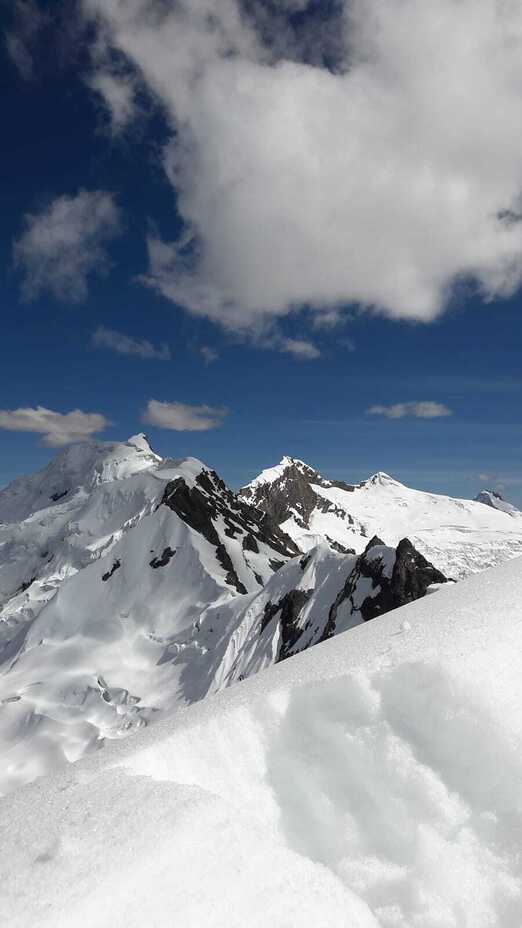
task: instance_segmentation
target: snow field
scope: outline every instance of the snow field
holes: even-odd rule
[[[335,926],[346,928],[519,928],[522,923],[522,712],[522,561],[516,560],[389,614],[313,648],[124,741],[117,742],[57,774],[17,791],[0,803],[3,850],[0,867],[0,906],[7,924],[16,928],[77,926],[181,926],[185,928]]]

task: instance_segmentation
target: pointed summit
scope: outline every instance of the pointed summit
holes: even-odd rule
[[[139,451],[152,455],[157,461],[161,461],[162,459],[152,448],[149,438],[143,431],[132,436],[127,440],[126,444],[134,447]]]

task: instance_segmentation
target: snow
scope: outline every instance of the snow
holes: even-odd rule
[[[248,485],[248,488],[253,489],[265,484],[270,484],[280,479],[288,468],[297,465],[298,469],[305,470],[311,470],[306,463],[295,458],[284,456],[278,465],[264,470]]]
[[[216,546],[161,502],[170,481],[182,481],[190,490],[196,487],[206,465],[194,458],[161,460],[141,433],[122,443],[91,442],[65,449],[41,472],[18,480],[0,493],[0,518],[15,520],[0,522],[0,793],[6,793],[96,748],[105,739],[117,739],[266,667],[284,655],[280,603],[292,590],[303,593],[290,652],[300,651],[323,639],[331,610],[356,560],[335,552],[324,539],[328,536],[361,550],[375,531],[388,544],[371,549],[389,578],[395,561],[394,543],[405,535],[450,577],[475,570],[522,550],[522,529],[517,532],[518,520],[479,503],[451,500],[411,490],[381,473],[350,492],[323,482],[313,488],[332,509],[311,514],[317,531],[299,535],[299,543],[310,553],[289,560],[264,541],[244,549],[246,529],[227,526],[229,497],[222,496],[223,508],[213,510],[212,526],[246,592],[240,595]],[[378,595],[379,588],[362,576],[349,599],[338,604],[335,632],[347,630],[361,622],[360,606],[366,597]],[[285,458],[280,466],[296,467],[295,459]],[[264,623],[266,606],[273,617]]]
[[[316,508],[310,516],[309,531],[305,531],[291,519],[286,520],[282,527],[303,549],[307,548],[309,535],[314,540],[318,534],[361,552],[373,535],[379,536],[386,545],[394,546],[404,537],[408,537],[419,551],[442,572],[456,580],[472,573],[502,563],[507,559],[522,553],[522,530],[510,514],[488,507],[477,501],[455,499],[409,488],[383,473],[378,473],[349,492],[340,488],[311,484],[318,496],[331,504],[333,511],[323,512]]]
[[[232,534],[221,514],[214,517],[213,528],[231,562],[218,558],[217,546],[160,502],[170,481],[181,481],[192,490],[205,467],[198,459],[162,460],[151,451],[144,435],[119,444],[92,442],[65,450],[41,472],[16,482],[0,494],[0,510],[22,513],[19,522],[0,524],[0,795],[9,791],[96,747],[105,738],[118,738],[185,703],[204,696],[214,683],[209,663],[218,634],[227,635],[218,611],[239,594],[229,578],[229,563],[248,592],[256,591],[273,575],[272,559],[287,560],[261,539],[255,551],[243,551],[244,530]],[[66,496],[53,501],[48,495],[56,486],[68,488]],[[212,609],[213,617],[199,633],[206,612]]]
[[[522,560],[517,560],[461,582],[317,646],[124,741],[114,742],[78,763],[15,792],[0,803],[0,906],[4,923],[13,928],[132,928],[145,925],[220,928],[247,926],[350,928],[519,928],[522,923],[522,871],[519,863],[522,834],[522,621]]]
[[[513,505],[505,500],[496,492],[489,490],[483,490],[475,497],[476,501],[509,514],[513,517],[518,518],[522,517],[522,513]]]

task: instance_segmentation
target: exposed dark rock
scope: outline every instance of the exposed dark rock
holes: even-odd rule
[[[67,488],[65,491],[61,492],[57,492],[51,495],[50,498],[53,502],[56,502],[66,496],[68,492]]]
[[[356,554],[355,549],[343,546],[343,545],[326,535],[326,538],[331,548],[339,553],[347,555],[348,554]]]
[[[175,555],[176,553],[176,549],[171,549],[168,545],[162,553],[161,557],[154,557],[149,563],[150,566],[155,569],[166,566]]]
[[[406,537],[397,545],[391,577],[386,576],[385,567],[382,557],[370,557],[370,552],[377,547],[385,547],[383,541],[374,535],[358,559],[330,610],[328,619],[321,640],[326,640],[335,634],[338,609],[347,599],[350,603],[352,613],[359,612],[363,620],[367,621],[424,596],[429,586],[433,584],[447,582],[447,578],[422,556]],[[366,597],[361,604],[355,604],[354,599],[360,578],[371,578],[374,594]]]
[[[341,481],[333,481],[323,478],[317,471],[300,461],[289,459],[288,464],[279,478],[269,483],[261,483],[253,487],[244,487],[239,492],[241,497],[266,514],[272,522],[279,525],[292,516],[299,527],[305,530],[310,528],[310,515],[316,510],[326,513],[333,513],[350,525],[356,525],[354,518],[343,508],[318,493],[313,487],[338,488],[351,493],[356,488]],[[342,546],[329,542],[335,550],[342,550]]]
[[[447,582],[447,578],[438,570],[419,552],[415,548],[409,539],[405,538],[400,541],[396,549],[396,557],[390,581],[378,574],[375,578],[381,586],[381,592],[374,598],[366,598],[361,607],[361,613],[365,622],[381,614],[418,599],[424,596],[429,586],[436,583],[441,584]],[[363,562],[367,569],[367,573],[362,575],[374,577],[371,568],[375,568],[375,563],[368,565]]]
[[[264,543],[276,553],[281,554],[284,559],[276,563],[280,566],[290,557],[299,552],[294,542],[286,535],[264,514],[250,506],[230,491],[214,471],[203,470],[196,479],[197,486],[189,487],[182,477],[167,484],[160,505],[167,505],[187,524],[202,535],[215,547],[216,556],[226,573],[226,582],[240,593],[248,592],[237,574],[224,540],[220,539],[215,523],[220,517],[224,524],[224,536],[231,538],[243,535],[243,550],[259,551],[259,544]]]
[[[120,567],[122,563],[118,560],[115,560],[112,567],[110,571],[107,572],[102,575],[102,581],[107,582]]]
[[[242,543],[242,547],[244,551],[250,551],[254,553],[259,553],[259,548],[257,543],[254,537],[251,533],[247,533],[244,537]]]
[[[304,607],[309,600],[313,591],[291,590],[277,603],[266,603],[260,631],[262,632],[272,620],[279,614],[279,624],[281,632],[281,641],[277,658],[277,663],[293,655],[293,649],[304,629],[299,626],[299,618]]]
[[[19,589],[19,592],[24,592],[35,582],[36,578],[34,575],[31,579],[22,583]]]

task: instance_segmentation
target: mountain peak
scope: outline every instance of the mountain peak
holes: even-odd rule
[[[277,465],[265,469],[246,486],[243,490],[252,489],[264,485],[274,483],[284,476],[286,472],[290,470],[308,474],[315,474],[314,470],[311,466],[296,458],[285,455]]]
[[[132,446],[138,450],[152,455],[159,461],[163,460],[152,448],[149,438],[143,431],[132,436],[127,440],[126,444]]]
[[[380,486],[401,485],[400,482],[385,472],[379,471],[374,474],[364,481],[363,482],[362,486]]]
[[[0,522],[20,521],[32,513],[56,503],[68,502],[78,490],[88,491],[101,484],[123,479],[160,464],[162,459],[152,450],[146,436],[142,432],[125,442],[112,442],[91,440],[69,445],[58,453],[44,468],[29,476],[18,478],[0,492]]]
[[[506,501],[498,491],[488,489],[484,489],[477,494],[475,501],[513,516],[519,516],[520,512],[514,505]]]
[[[289,456],[285,455],[281,460],[279,466],[286,468],[290,467],[294,467],[303,468],[307,470],[313,470],[313,468],[305,462],[299,459]]]

